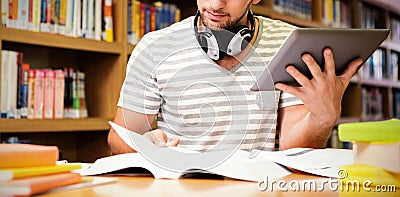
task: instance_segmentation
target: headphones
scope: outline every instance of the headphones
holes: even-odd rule
[[[196,37],[200,45],[210,58],[214,60],[219,60],[223,59],[226,55],[233,56],[238,54],[247,47],[253,36],[255,31],[255,21],[254,16],[251,10],[248,10],[248,21],[250,21],[251,29],[250,29],[245,25],[240,25],[230,29],[224,30],[215,30],[208,28],[204,26],[198,26],[198,18],[200,17],[200,13],[201,12],[197,11],[194,21],[194,28],[196,35]]]

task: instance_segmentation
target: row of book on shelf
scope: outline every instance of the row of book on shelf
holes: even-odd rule
[[[49,119],[72,118],[84,118],[88,117],[85,95],[85,73],[73,68],[49,69],[33,69],[29,63],[23,62],[23,55],[21,52],[2,50],[1,57],[1,73],[0,77],[1,83],[0,101],[1,109],[1,118],[16,119],[24,118],[33,119]]]
[[[128,43],[132,44],[136,44],[140,38],[142,38],[146,33],[157,30],[161,29],[181,20],[181,11],[176,4],[169,3],[157,1],[152,4],[147,3],[136,0],[128,0],[127,3],[128,14],[127,25]]]
[[[113,23],[112,0],[2,0],[2,25],[11,28],[40,32],[59,34],[74,37],[80,37],[98,40],[105,40],[111,42],[114,40],[113,33]]]
[[[322,22],[328,26],[348,28],[353,26],[351,14],[351,6],[348,1],[338,0],[322,0]],[[308,20],[312,20],[313,6],[313,0],[274,0],[274,4],[273,7],[276,12]]]
[[[394,51],[389,52],[391,53],[387,57],[387,53],[385,49],[379,48],[370,56],[370,57],[362,67],[359,72],[360,76],[361,77],[365,79],[374,79],[378,80],[385,79],[394,81],[398,81],[399,79],[399,53]]]

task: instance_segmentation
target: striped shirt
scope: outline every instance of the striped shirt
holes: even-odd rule
[[[253,47],[243,60],[231,70],[226,70],[211,60],[197,42],[193,25],[194,17],[190,17],[161,30],[146,34],[136,46],[128,62],[126,78],[121,90],[118,106],[137,112],[145,114],[157,114],[157,126],[166,132],[169,138],[176,137],[181,138],[180,147],[201,151],[218,149],[237,148],[248,150],[275,150],[277,146],[276,136],[277,130],[277,109],[293,105],[302,104],[301,100],[289,94],[278,91],[251,91],[250,89],[292,31],[296,27],[280,21],[258,16],[259,22],[259,30]]]

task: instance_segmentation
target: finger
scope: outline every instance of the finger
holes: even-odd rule
[[[317,63],[312,57],[310,54],[304,54],[302,57],[303,60],[305,64],[306,64],[310,71],[314,79],[319,80],[323,79],[323,74],[321,70],[321,69]]]
[[[325,71],[328,77],[332,78],[336,77],[335,67],[335,63],[333,55],[332,50],[328,48],[327,47],[324,51],[325,69]]]
[[[354,76],[361,65],[363,61],[361,60],[363,59],[357,59],[353,61],[352,61],[341,76],[340,77],[344,79],[347,82],[349,82],[353,76]]]
[[[175,147],[179,145],[180,141],[180,139],[178,138],[173,138],[171,142],[170,140],[170,144],[169,142],[168,146],[174,146]]]
[[[280,83],[276,83],[278,84],[275,84],[275,88],[293,95],[301,99],[301,92],[298,87],[295,87]]]
[[[293,66],[288,66],[286,69],[286,70],[300,85],[304,87],[310,86],[311,84],[310,80],[299,71]]]

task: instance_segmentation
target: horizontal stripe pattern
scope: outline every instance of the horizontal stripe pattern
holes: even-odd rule
[[[180,147],[201,151],[213,149],[238,147],[245,150],[257,149],[268,150],[275,150],[276,140],[277,108],[301,104],[299,99],[287,93],[273,92],[253,92],[249,90],[295,27],[279,21],[258,16],[260,23],[260,30],[254,48],[242,62],[233,69],[228,71],[219,66],[208,58],[197,42],[193,28],[193,16],[182,21],[164,29],[146,34],[135,48],[128,62],[126,78],[121,90],[118,106],[126,108],[143,114],[158,114],[158,127],[166,131],[169,138],[177,137],[181,139]]]

